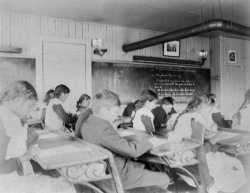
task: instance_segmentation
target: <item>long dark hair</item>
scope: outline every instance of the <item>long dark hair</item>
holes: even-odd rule
[[[44,100],[44,103],[48,105],[50,100],[53,98],[54,98],[54,90],[53,89],[49,89],[46,93],[43,102]]]
[[[89,100],[92,98],[90,96],[86,94],[82,94],[78,100],[76,104],[77,111],[79,111],[81,107],[81,105],[79,104],[83,103],[81,102],[85,100]]]
[[[164,97],[157,102],[160,106],[165,105],[163,104],[168,104],[173,105],[174,103],[174,99],[173,98],[169,96],[170,97]]]
[[[62,93],[65,94],[66,94],[70,93],[70,89],[65,85],[63,84],[61,84],[57,86],[56,87],[54,91],[54,96],[55,98],[59,98]]]
[[[195,110],[193,109],[196,109],[202,102],[201,98],[197,96],[195,96],[187,105],[185,109],[179,114],[175,120],[175,121],[173,125],[172,130],[174,130],[178,122],[180,117],[185,114],[191,112]]]
[[[147,101],[150,101],[158,99],[158,97],[157,93],[153,90],[149,89],[146,89],[141,92],[140,100],[144,103]]]

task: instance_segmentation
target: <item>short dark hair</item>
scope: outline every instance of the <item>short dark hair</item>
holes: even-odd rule
[[[210,93],[206,95],[208,99],[211,104],[215,104],[216,99],[216,95],[212,93]]]
[[[150,89],[146,89],[142,91],[141,95],[141,99],[139,99],[143,102],[150,101],[158,99],[158,96],[156,92]]]
[[[78,110],[81,108],[80,103],[81,105],[82,101],[86,100],[90,100],[92,98],[90,96],[86,94],[82,94],[78,100],[76,104],[77,111]]]
[[[160,99],[158,103],[161,105],[168,104],[169,104],[173,105],[174,103],[174,99],[171,97],[162,97],[164,98]]]
[[[70,89],[65,85],[63,84],[59,84],[61,85],[56,86],[54,93],[54,95],[56,98],[60,97],[61,94],[64,93],[62,94],[66,94],[70,93]]]

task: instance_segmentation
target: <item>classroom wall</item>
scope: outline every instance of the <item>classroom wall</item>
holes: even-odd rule
[[[212,91],[217,94],[219,103],[221,107],[222,112],[229,118],[236,112],[243,100],[246,89],[250,88],[250,63],[249,65],[250,57],[250,41],[243,39],[219,36],[210,39],[211,53],[211,79]],[[229,50],[236,50],[236,63],[230,63],[228,58],[228,54]]]
[[[108,49],[108,53],[103,56],[102,58],[98,56],[93,56],[92,59],[126,60],[131,61],[133,55],[162,56],[162,45],[155,46],[135,51],[128,53],[124,53],[121,48],[123,44],[151,37],[163,33],[149,30],[139,29],[104,24],[85,22],[76,21],[60,18],[22,14],[12,13],[0,13],[0,46],[10,45],[15,46],[22,47],[25,55],[32,55],[36,56],[37,54],[36,46],[41,37],[53,37],[65,39],[82,40],[90,42],[92,38],[102,38],[103,40],[104,47]],[[209,50],[209,39],[205,37],[193,37],[181,40],[180,49],[180,58],[187,59],[199,59],[197,54],[200,49]]]
[[[97,56],[90,53],[92,60],[105,61],[132,61],[132,55],[140,55],[160,57],[162,56],[162,45],[159,45],[131,52],[127,53],[123,52],[121,48],[123,44],[140,40],[161,34],[163,32],[159,32],[148,30],[117,26],[112,25],[77,21],[67,19],[33,15],[28,14],[14,13],[0,12],[0,46],[11,46],[23,48],[23,53],[17,56],[36,58],[37,63],[37,86],[39,93],[43,93],[44,91],[40,92],[42,77],[39,77],[38,75],[42,68],[41,56],[42,52],[42,39],[46,38],[63,40],[84,41],[90,44],[91,40],[94,38],[102,38],[104,46],[108,51],[103,57]],[[209,39],[206,37],[191,37],[180,41],[180,59],[190,59],[197,60],[199,59],[198,52],[202,49],[209,50]],[[209,67],[209,58],[204,66],[205,67]],[[91,65],[91,62],[86,65]]]

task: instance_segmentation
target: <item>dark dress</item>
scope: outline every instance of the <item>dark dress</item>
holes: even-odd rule
[[[173,107],[170,112],[167,114],[163,108],[162,106],[158,106],[152,110],[153,116],[154,114],[154,119],[153,121],[155,129],[155,134],[160,135],[165,135],[167,132],[167,122],[170,118],[172,114],[176,113],[176,112]]]

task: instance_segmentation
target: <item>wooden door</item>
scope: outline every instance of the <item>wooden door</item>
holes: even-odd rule
[[[66,102],[66,106],[69,110],[73,111],[75,109],[75,105],[77,100],[82,93],[86,93],[91,92],[87,89],[91,87],[87,85],[88,66],[90,66],[90,62],[88,59],[90,53],[88,51],[88,45],[84,43],[73,42],[53,41],[43,41],[42,48],[43,54],[42,52],[43,74],[43,89],[44,93],[49,89],[53,89],[59,84],[65,84],[71,89],[70,96]],[[92,84],[89,81],[88,84]]]

